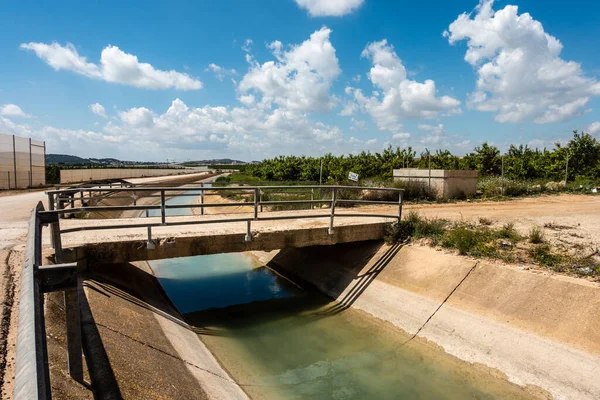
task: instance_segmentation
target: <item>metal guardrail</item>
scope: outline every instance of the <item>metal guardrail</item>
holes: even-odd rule
[[[52,220],[43,217],[44,207],[40,201],[32,212],[29,225],[24,261],[21,273],[21,279],[16,350],[14,394],[15,400],[51,399],[44,312],[44,293],[59,291],[65,291],[65,305],[66,311],[79,313],[77,294],[77,263],[51,265],[42,267],[42,227]],[[69,370],[72,376],[81,381],[83,377],[83,370],[81,364],[81,344],[74,339],[80,337],[80,330],[79,319],[67,319],[67,338],[69,350]],[[79,344],[78,348],[74,348],[73,344]]]
[[[21,274],[21,281],[17,335],[14,398],[18,400],[41,399],[50,399],[49,377],[47,368],[46,337],[44,325],[43,304],[43,299],[37,278],[38,267],[41,263],[41,227],[37,212],[45,210],[41,202],[33,210],[29,225],[29,232],[26,245],[25,258]]]

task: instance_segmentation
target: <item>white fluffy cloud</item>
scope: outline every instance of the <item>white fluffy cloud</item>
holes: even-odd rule
[[[401,60],[386,40],[368,44],[360,56],[370,59],[373,65],[367,76],[376,89],[369,98],[360,89],[352,88],[347,88],[346,93],[352,95],[357,106],[370,114],[379,129],[399,133],[403,126],[401,121],[410,119],[427,118],[434,118],[441,114],[448,115],[460,113],[460,101],[449,96],[438,96],[434,80],[426,80],[422,83],[408,79],[406,70]],[[356,107],[348,103],[342,111],[342,115],[350,115]]]
[[[106,114],[105,109],[100,103],[95,103],[88,106],[88,108],[95,114],[103,118],[108,118]]]
[[[293,45],[285,52],[282,42],[276,41],[268,45],[277,61],[268,61],[261,65],[248,55],[251,66],[249,71],[242,79],[238,87],[241,95],[246,95],[253,93],[261,97],[261,102],[265,104],[275,103],[281,108],[298,112],[325,111],[331,110],[335,104],[335,98],[329,94],[333,82],[341,73],[335,49],[329,39],[331,30],[324,27],[311,35],[309,39],[298,45]]]
[[[551,123],[566,120],[581,114],[591,97],[600,95],[600,85],[595,78],[585,76],[579,63],[572,61],[565,61],[560,56],[563,46],[557,38],[546,33],[541,23],[527,13],[518,14],[518,6],[508,5],[497,11],[493,10],[493,0],[481,0],[475,11],[475,15],[464,13],[457,18],[444,33],[451,44],[467,39],[468,48],[464,59],[477,70],[478,77],[475,91],[470,95],[469,105],[477,110],[495,113],[497,122],[516,122],[532,119],[537,123]]]
[[[587,133],[591,134],[595,134],[600,132],[600,121],[596,121],[589,125],[584,131]]]
[[[352,12],[361,6],[364,2],[364,0],[295,0],[298,6],[307,10],[311,16],[315,17],[330,16],[342,16]]]
[[[33,51],[41,59],[56,70],[68,70],[87,77],[148,89],[163,89],[174,88],[180,90],[197,90],[202,88],[202,82],[190,76],[173,70],[166,71],[155,69],[151,64],[139,62],[137,56],[123,52],[118,47],[109,45],[102,51],[99,64],[91,63],[84,57],[79,55],[75,47],[69,43],[64,47],[55,42],[49,44],[32,42],[20,44],[20,49]]]
[[[234,69],[227,69],[213,63],[210,63],[206,69],[207,71],[211,71],[214,73],[218,80],[223,81],[223,79],[227,76],[232,76],[237,75],[237,71]]]
[[[122,121],[129,126],[134,127],[141,127],[148,128],[154,126],[154,113],[148,109],[144,107],[137,108],[131,108],[130,110],[119,113],[119,116]]]
[[[256,107],[224,107],[218,106],[190,107],[179,99],[175,99],[167,110],[161,113],[140,106],[119,112],[119,119],[112,119],[94,130],[83,130],[63,129],[37,123],[33,125],[19,124],[0,116],[0,132],[48,141],[48,152],[64,152],[83,156],[104,155],[125,159],[153,160],[176,157],[212,158],[234,154],[241,159],[256,159],[301,151],[307,154],[320,154],[335,148],[336,152],[349,151],[349,142],[344,141],[343,133],[338,127],[310,119],[306,114],[291,110],[279,109],[272,110]],[[374,144],[371,140],[365,144]]]
[[[18,106],[14,104],[7,104],[0,106],[0,115],[6,116],[9,117],[16,117],[29,118],[32,116],[28,114],[27,114]]]

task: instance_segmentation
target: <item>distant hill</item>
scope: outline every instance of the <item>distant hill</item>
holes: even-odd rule
[[[213,165],[218,165],[239,164],[246,164],[246,162],[238,160],[235,160],[226,158],[224,159],[220,159],[202,160],[186,162],[185,164],[194,164]]]
[[[46,164],[88,164],[93,162],[89,159],[87,159],[75,156],[62,154],[46,154]]]
[[[46,165],[59,164],[90,164],[113,165],[122,163],[126,165],[140,165],[138,164],[149,165],[162,164],[164,163],[148,162],[140,162],[124,161],[112,158],[82,158],[77,156],[61,154],[46,154]],[[226,158],[224,159],[215,159],[184,162],[183,165],[216,165],[247,164],[244,161],[236,160]]]

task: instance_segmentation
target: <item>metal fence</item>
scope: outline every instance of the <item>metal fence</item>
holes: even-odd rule
[[[45,162],[45,142],[34,140],[30,138],[24,138],[13,135],[0,134],[0,189],[21,189],[46,185]]]

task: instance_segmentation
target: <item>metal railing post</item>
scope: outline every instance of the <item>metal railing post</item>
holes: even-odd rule
[[[133,191],[133,202],[134,206],[137,206],[137,195],[136,191]]]
[[[311,188],[311,199],[310,208],[311,210],[314,209],[314,188]]]
[[[64,300],[67,335],[67,343],[68,367],[70,376],[75,380],[80,383],[84,382],[83,369],[81,325],[78,288],[64,291]]]
[[[204,205],[204,195],[205,197],[204,190],[204,184],[202,183],[200,183],[201,191],[200,200],[200,204],[203,205]],[[204,215],[204,207],[201,207],[201,215]]]
[[[163,225],[166,223],[166,210],[165,205],[166,207],[165,195],[165,191],[163,190],[162,189],[160,193],[161,199],[161,221]]]
[[[259,195],[260,189],[256,188],[254,190],[254,220],[257,220],[258,218],[258,213],[259,199]]]
[[[334,220],[335,213],[336,193],[336,188],[333,188],[332,190],[331,209],[330,220],[328,232],[330,235],[333,234]]]
[[[247,229],[245,237],[245,241],[248,242],[252,241],[251,225],[251,221],[249,219],[247,222]]]
[[[264,191],[260,190],[260,195],[259,199],[260,207],[260,211],[262,214],[263,210],[263,203],[262,205],[263,197],[263,192]]]
[[[147,231],[147,237],[148,235],[147,242],[147,249],[155,249],[155,245],[152,239],[152,227],[150,226],[148,226]],[[149,217],[149,210],[146,209],[145,212],[145,216],[148,217]]]
[[[49,224],[51,232],[51,244],[55,251],[55,262],[58,263],[62,262],[62,245],[60,229],[60,220],[61,216],[59,213],[57,216],[57,221]],[[55,200],[54,194],[48,194],[49,210],[55,210]],[[59,211],[62,207],[61,200],[58,200],[56,204],[56,207]],[[57,198],[60,198],[60,194]]]

